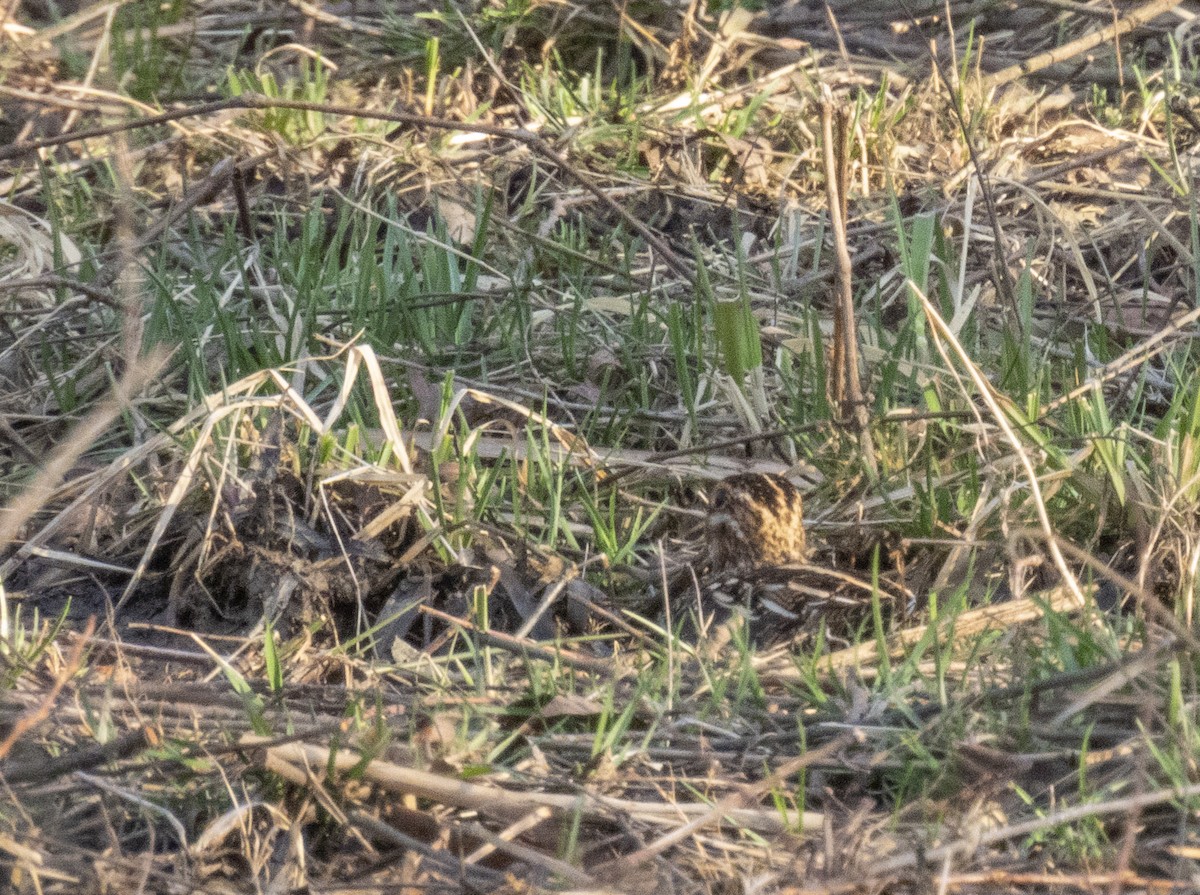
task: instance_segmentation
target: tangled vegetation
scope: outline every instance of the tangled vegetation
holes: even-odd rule
[[[17,0],[0,17],[0,875],[13,892],[284,892],[1185,892],[1200,888],[1200,647],[1192,628],[1200,565],[1200,219],[1193,168],[1200,133],[1195,16],[1186,3],[978,0],[754,4],[501,0],[348,4],[122,0],[94,5]],[[736,624],[706,627],[705,497],[710,482],[736,472],[783,473],[802,487],[810,553],[809,586],[856,610],[767,649]]]

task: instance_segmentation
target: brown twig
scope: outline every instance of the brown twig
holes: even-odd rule
[[[604,818],[622,814],[653,824],[673,824],[695,816],[709,817],[714,807],[704,802],[667,803],[616,798],[596,793],[559,793],[536,791],[522,791],[462,780],[455,776],[438,774],[378,759],[364,766],[363,757],[357,750],[297,743],[275,746],[258,736],[246,735],[240,740],[243,748],[265,749],[260,762],[271,761],[276,769],[283,770],[282,765],[311,769],[319,775],[332,771],[350,772],[391,792],[410,793],[454,808],[477,811],[491,817],[518,818],[539,807],[594,818]],[[807,829],[824,822],[822,813],[740,808],[730,808],[722,813],[723,819],[738,826],[764,833],[779,833],[802,824]]]
[[[9,733],[0,744],[0,761],[3,761],[14,746],[25,734],[48,717],[53,706],[62,690],[80,668],[86,647],[96,627],[95,616],[90,616],[82,634],[77,638],[68,656],[65,664],[51,688],[36,707],[23,715],[15,721]]]
[[[852,286],[852,264],[848,245],[846,223],[848,212],[847,182],[848,176],[848,137],[845,111],[839,107],[835,113],[833,95],[827,85],[822,85],[820,102],[827,203],[836,263],[834,307],[833,357],[829,388],[831,401],[842,419],[850,421],[856,430],[865,467],[872,478],[877,480],[878,472],[872,440],[869,431],[867,410],[858,367],[858,338]]]
[[[53,275],[45,275],[24,279],[14,279],[0,282],[0,292],[43,288],[66,289],[79,292],[91,300],[111,308],[120,309],[120,302],[107,290],[92,283],[86,283],[69,277]]]
[[[729,795],[716,804],[708,814],[699,816],[642,848],[611,862],[609,867],[619,875],[634,869],[706,826],[721,820],[731,809],[740,808],[752,803],[796,773],[833,755],[853,742],[855,737],[847,732],[820,747],[809,751],[786,762],[766,778]],[[602,876],[610,876],[608,870]]]
[[[1083,36],[1064,45],[1040,54],[987,76],[983,83],[985,91],[993,89],[1085,53],[1101,44],[1119,37],[1180,5],[1180,0],[1153,0],[1126,15],[1112,25]]]
[[[466,619],[448,614],[427,606],[420,606],[419,611],[464,629],[487,644],[517,654],[530,656],[556,662],[590,672],[608,675],[614,671],[614,664],[610,661],[586,656],[578,653],[541,645],[531,640],[519,638],[497,631],[486,631],[474,625]]]
[[[107,742],[74,749],[53,757],[36,759],[19,763],[11,763],[5,766],[4,779],[7,784],[28,783],[44,783],[72,773],[133,757],[154,744],[155,735],[152,728],[140,726]],[[86,636],[77,639],[77,647],[87,641]]]

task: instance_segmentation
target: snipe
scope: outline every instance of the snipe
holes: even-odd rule
[[[878,589],[848,572],[807,563],[807,541],[803,521],[803,500],[798,488],[781,475],[747,472],[723,479],[712,490],[705,531],[709,563],[701,593],[703,609],[721,619],[743,617],[749,627],[750,640],[760,646],[808,639],[824,626],[830,639],[848,639],[871,613],[872,597],[877,589],[883,602],[907,604],[907,596],[882,583]]]

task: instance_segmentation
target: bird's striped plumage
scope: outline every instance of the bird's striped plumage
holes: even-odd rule
[[[824,627],[831,638],[847,640],[870,615],[876,592],[885,605],[907,600],[902,594],[875,587],[850,573],[807,563],[807,540],[804,532],[801,494],[791,482],[779,475],[750,473],[731,476],[718,483],[711,492],[706,534],[709,565],[700,596],[703,611],[720,619],[746,619],[751,640],[760,646],[809,637]]]

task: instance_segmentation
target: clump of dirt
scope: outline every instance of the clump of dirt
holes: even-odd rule
[[[403,477],[391,482],[369,482],[337,474],[322,474],[314,465],[302,472],[300,456],[311,452],[285,440],[280,423],[269,424],[244,474],[227,478],[236,483],[214,492],[210,505],[201,507],[207,525],[194,517],[189,534],[175,553],[169,603],[177,625],[203,631],[245,631],[265,617],[282,630],[294,631],[321,622],[342,635],[375,616],[403,570],[402,558],[421,534],[413,512],[424,499],[429,485],[423,476]]]

